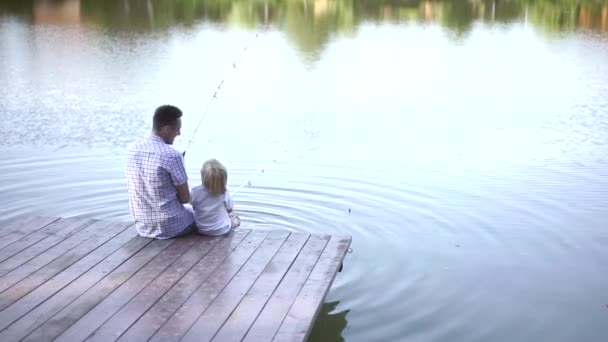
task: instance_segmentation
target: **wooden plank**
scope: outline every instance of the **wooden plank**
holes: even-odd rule
[[[4,236],[8,233],[13,232],[20,232],[26,234],[28,234],[46,225],[59,219],[58,217],[33,216],[29,215],[23,215],[16,218],[8,220],[3,220],[0,223],[0,236]]]
[[[222,291],[203,312],[191,328],[184,336],[181,341],[197,341],[201,340],[206,341],[211,340],[227,318],[260,275],[290,235],[289,231],[273,231],[269,235],[244,265]]]
[[[153,305],[178,281],[211,250],[220,239],[217,237],[204,237],[200,236],[194,247],[185,253],[163,272],[101,326],[86,340],[89,341],[115,341],[141,316]]]
[[[280,327],[273,341],[305,341],[308,336],[322,304],[342,262],[351,241],[351,237],[344,237],[332,236],[323,253],[320,257],[302,289],[295,300]]]
[[[289,238],[240,302],[236,308],[230,315],[213,339],[215,341],[239,341],[243,339],[249,329],[289,269],[309,238],[309,234],[292,233]]]
[[[41,244],[48,248],[52,247],[53,245],[48,246],[49,242],[45,241],[48,237],[52,238],[51,234],[58,233],[58,232],[76,222],[82,222],[82,219],[74,218],[62,218],[18,240],[0,250],[0,263],[34,244]]]
[[[6,233],[6,231],[12,231],[17,227],[19,227],[28,222],[36,218],[35,216],[21,215],[15,218],[9,219],[4,219],[4,218],[0,220],[0,236]]]
[[[59,219],[60,218],[46,217],[30,217],[32,218],[27,218],[22,221],[20,220],[13,224],[7,224],[4,228],[0,233],[0,249],[5,247],[35,231],[42,228],[51,223]]]
[[[172,265],[178,258],[193,246],[196,241],[197,237],[193,235],[178,239],[137,272],[137,273],[123,284],[94,308],[59,336],[57,337],[56,341],[83,341],[123,306],[128,302],[168,267]]]
[[[62,265],[58,264],[57,269],[65,270],[0,312],[0,330],[4,329],[77,278],[128,242],[137,236],[135,229],[130,228],[132,223],[119,222],[113,223],[106,229],[108,233],[104,232],[94,237],[78,248],[78,251],[73,252],[77,257],[78,262],[74,263],[71,260]],[[89,254],[80,253],[80,249],[84,251],[88,250]],[[116,236],[107,243],[103,243],[113,237]],[[4,292],[1,297],[4,299]],[[101,245],[99,248],[94,247]]]
[[[135,230],[126,227],[132,223],[116,223],[100,221],[78,229],[79,218],[20,218],[2,223],[0,231],[8,240],[0,239],[0,341],[102,340],[140,341],[149,340],[252,340],[305,341],[350,243],[350,237],[332,237],[282,232],[238,230],[226,237],[211,238],[196,236],[160,241],[138,237]]]
[[[271,233],[261,246],[235,276],[231,281],[206,309],[187,333],[183,336],[182,341],[196,341],[200,340],[207,341],[211,340],[245,295],[267,267],[272,259],[276,256],[281,247],[285,245],[290,233],[286,231],[276,231]]]
[[[0,341],[13,341],[20,340],[82,294],[88,289],[143,248],[153,240],[137,237],[131,240],[104,260],[75,280],[37,307],[28,313],[19,320],[0,333]]]
[[[154,240],[134,256],[121,265],[120,267],[109,274],[98,283],[60,311],[29,335],[23,341],[31,342],[38,341],[52,341],[103,300],[116,289],[151,260],[177,240],[172,239],[170,240]]]
[[[54,259],[49,259],[52,257],[57,257],[75,246],[83,240],[76,238],[73,236],[69,240],[70,242],[63,241],[43,251],[44,245],[34,246],[18,253],[0,263],[0,292],[6,289],[9,286],[3,286],[2,281],[6,276],[27,265],[21,272],[27,269],[31,269],[34,271],[45,265]],[[87,220],[70,226],[75,228],[85,228],[93,226],[98,227],[103,226],[104,229],[110,222],[98,223],[95,221]],[[38,267],[32,269],[32,268],[35,263]],[[29,271],[25,276],[31,273]],[[82,229],[79,233],[83,233]]]
[[[278,330],[283,319],[289,310],[293,302],[312,271],[317,261],[325,248],[330,237],[326,235],[321,236],[317,235],[312,235],[309,239],[281,282],[266,304],[245,336],[244,341],[270,341]]]
[[[227,236],[222,237],[221,241],[182,278],[132,326],[120,337],[119,341],[147,341],[174,313],[192,294],[215,270],[232,252],[245,238],[251,231],[249,230],[237,229]]]
[[[244,242],[240,245],[234,251],[210,276],[175,313],[152,337],[151,341],[177,341],[184,335],[204,310],[223,289],[257,249],[268,235],[270,232],[260,231],[254,231],[249,234]]]
[[[62,218],[24,237],[0,250],[0,262],[5,260],[27,249],[27,253],[23,252],[24,255],[26,254],[30,259],[59,243],[66,237],[77,232],[93,222],[94,220],[74,218]],[[25,257],[21,257],[21,260],[27,261]]]
[[[10,232],[19,231],[19,228],[31,221],[38,218],[38,216],[21,215],[17,217],[12,219],[2,219],[0,222],[0,237],[5,235]]]
[[[57,274],[120,232],[125,229],[124,223],[120,224],[115,224],[105,221],[97,221],[87,227],[83,230],[65,240],[10,272],[0,278],[0,291],[4,291],[0,295],[0,310],[2,310],[27,293],[31,290]],[[87,239],[88,235],[86,230],[93,231],[97,231],[99,234]],[[83,239],[78,239],[82,236]]]

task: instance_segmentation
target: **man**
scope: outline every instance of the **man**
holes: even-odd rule
[[[183,156],[171,146],[176,136],[180,135],[182,111],[176,107],[167,105],[156,108],[153,119],[153,131],[150,136],[136,143],[127,154],[126,163],[126,172],[130,211],[135,223],[138,234],[144,237],[160,239],[167,239],[182,235],[190,231],[194,222],[193,213],[182,205],[189,202],[190,196]]]

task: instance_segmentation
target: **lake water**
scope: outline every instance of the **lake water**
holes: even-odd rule
[[[353,235],[352,251],[345,259],[344,271],[337,276],[311,338],[318,341],[608,341],[608,1],[545,0],[405,1],[322,0],[282,1],[115,0],[1,1],[0,9],[0,218],[11,219],[21,215],[79,216],[130,221],[122,158],[129,145],[150,132],[153,108],[169,102],[184,110],[182,135],[174,146],[184,151],[191,185],[199,182],[199,170],[205,158],[218,158],[229,167],[229,187],[240,189],[234,197],[245,228]]]

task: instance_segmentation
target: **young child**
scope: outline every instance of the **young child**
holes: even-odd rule
[[[195,222],[198,232],[202,234],[216,236],[227,234],[233,229],[240,225],[240,219],[234,212],[234,204],[227,189],[227,169],[217,159],[210,159],[204,163],[201,171],[202,181],[203,184],[192,188],[191,195],[191,204],[194,209]]]

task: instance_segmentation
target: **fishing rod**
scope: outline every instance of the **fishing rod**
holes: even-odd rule
[[[208,103],[196,126],[188,143],[185,149],[182,154],[185,158],[186,153],[190,146],[205,116],[207,115],[212,104],[218,97],[217,96],[222,86],[227,78],[222,79]],[[242,50],[238,58],[232,62],[232,67],[233,75],[236,71],[238,66],[242,60],[245,53],[248,49],[252,41],[258,38],[260,32],[256,32],[255,36],[248,42]],[[236,63],[238,59],[238,64]]]
[[[199,120],[185,149],[182,154],[185,157],[187,151],[191,145],[197,132],[200,127],[203,120],[207,115],[212,104],[218,97],[218,94],[226,81],[228,77],[221,80],[214,93],[210,100],[208,102],[206,107]],[[238,66],[240,65],[244,57],[245,53],[253,43],[251,42],[259,37],[259,30],[252,39],[251,38],[241,51],[239,55],[232,63],[232,67],[233,75],[237,70]],[[264,168],[258,169],[244,182],[231,194],[235,195],[239,192],[246,186],[251,186],[251,181],[258,177],[264,173]]]

